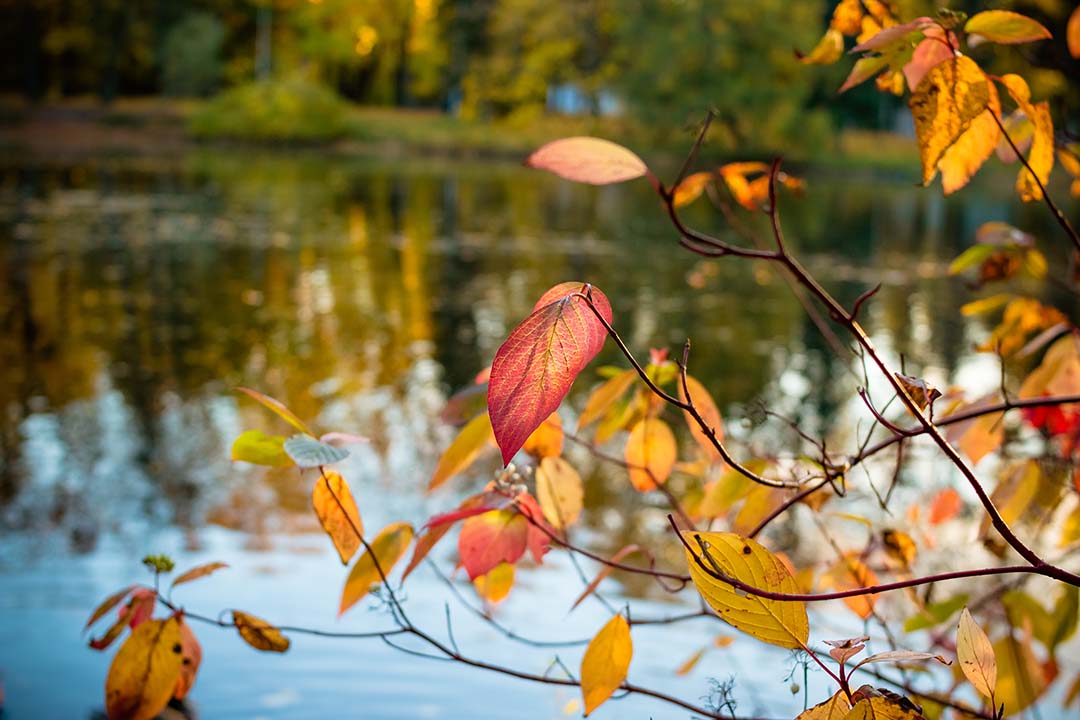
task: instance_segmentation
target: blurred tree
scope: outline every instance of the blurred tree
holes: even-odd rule
[[[162,77],[163,89],[167,94],[177,96],[194,96],[207,95],[217,88],[221,75],[221,54],[225,33],[224,24],[214,16],[205,12],[196,12],[186,16],[172,27],[165,37],[162,52]]]

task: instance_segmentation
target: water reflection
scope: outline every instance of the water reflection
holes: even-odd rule
[[[771,268],[741,263],[703,263],[678,248],[646,186],[582,188],[510,166],[408,164],[392,167],[309,154],[255,156],[208,150],[176,159],[99,159],[70,165],[27,161],[2,167],[0,213],[0,530],[6,538],[49,538],[48,542],[18,543],[19,564],[59,551],[85,555],[132,524],[179,528],[189,551],[200,549],[209,524],[241,531],[249,549],[270,549],[282,534],[312,530],[307,485],[290,472],[242,469],[227,462],[228,444],[241,429],[273,427],[264,411],[230,392],[237,385],[257,386],[323,427],[365,434],[373,440],[349,461],[387,518],[398,514],[418,519],[427,476],[450,431],[435,418],[448,392],[469,382],[546,287],[568,279],[588,279],[604,289],[616,310],[616,324],[633,348],[679,347],[688,335],[695,339],[691,370],[712,389],[736,436],[755,441],[759,402],[782,411],[811,431],[826,432],[849,401],[854,380]],[[988,186],[949,200],[899,181],[811,175],[808,196],[784,202],[791,243],[847,304],[870,284],[884,284],[866,319],[886,354],[947,381],[983,328],[962,322],[956,308],[972,296],[960,284],[944,279],[944,267],[984,220],[1009,220],[1034,231],[1052,232],[1040,208],[1020,208]],[[615,549],[663,527],[655,509],[624,492],[622,479],[599,467],[589,481],[587,520],[598,546]],[[706,207],[687,213],[697,224],[717,225]],[[13,562],[15,544],[6,542],[0,562]],[[619,362],[610,347],[601,362]],[[650,591],[630,582],[631,595]]]

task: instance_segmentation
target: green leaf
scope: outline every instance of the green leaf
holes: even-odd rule
[[[231,452],[231,459],[270,467],[286,467],[294,464],[283,448],[285,438],[278,436],[268,436],[258,430],[251,430],[243,433],[234,441]]]
[[[927,605],[920,614],[912,616],[905,621],[903,628],[905,632],[912,632],[929,628],[944,622],[959,610],[967,604],[969,596],[965,593],[948,599]]]
[[[284,451],[300,468],[308,468],[328,465],[340,461],[349,455],[348,451],[319,441],[309,436],[297,434],[284,441],[283,446]]]

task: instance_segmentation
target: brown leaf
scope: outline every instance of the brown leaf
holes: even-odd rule
[[[240,636],[251,646],[260,651],[284,653],[289,649],[290,641],[275,627],[264,620],[244,612],[232,610],[233,622]]]

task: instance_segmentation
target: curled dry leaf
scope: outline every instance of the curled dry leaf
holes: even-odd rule
[[[612,316],[610,304],[602,292],[578,282],[556,285],[542,297],[531,315],[513,330],[495,355],[489,380],[488,407],[494,434],[501,451],[504,464],[508,463],[536,428],[556,410],[580,372],[602,348],[606,335],[604,324],[595,315],[583,293],[587,291],[597,312],[610,324]]]
[[[961,611],[957,633],[957,657],[961,670],[977,691],[989,699],[993,700],[997,682],[997,665],[993,647],[985,633],[974,620],[966,607]]]
[[[233,622],[238,632],[244,641],[255,649],[262,651],[284,653],[289,649],[290,641],[274,626],[262,619],[242,611],[232,610]]]
[[[798,594],[800,590],[785,564],[777,557],[754,540],[729,533],[707,532],[683,532],[684,539],[689,547],[686,551],[691,578],[699,593],[724,621],[766,643],[793,649],[804,648],[810,633],[805,603],[797,601],[778,601],[746,593],[707,572],[701,565],[713,572],[739,581],[748,586],[772,592]]]
[[[150,720],[163,710],[176,689],[183,662],[183,649],[179,615],[165,619],[149,620],[139,625],[119,649],[109,669],[105,688],[106,712],[110,720]]]
[[[122,589],[106,598],[93,612],[83,628],[84,632],[127,597],[137,586],[132,585]]]
[[[312,496],[312,506],[324,530],[331,539],[343,565],[347,565],[349,561],[360,547],[363,527],[358,508],[348,485],[342,476],[336,472],[326,471],[316,480]]]
[[[172,582],[172,587],[204,577],[213,573],[220,569],[227,568],[227,563],[221,562],[213,562],[197,566],[183,573],[175,578]]]
[[[580,679],[586,716],[608,699],[622,684],[626,678],[633,651],[629,625],[621,615],[616,615],[602,628],[590,642],[586,650],[581,664]]]
[[[649,171],[643,160],[627,148],[604,139],[580,136],[556,140],[546,144],[531,154],[524,163],[528,166],[548,171],[568,180],[597,185],[603,185],[621,182],[645,176]]]

